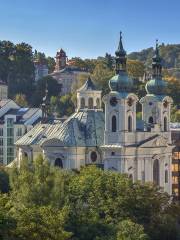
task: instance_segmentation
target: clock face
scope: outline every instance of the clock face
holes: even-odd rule
[[[112,97],[110,100],[111,107],[112,106],[116,106],[117,102],[117,101],[116,97]]]

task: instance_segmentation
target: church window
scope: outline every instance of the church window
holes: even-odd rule
[[[165,115],[164,120],[164,131],[167,132],[167,117]]]
[[[63,163],[61,158],[57,158],[55,161],[55,164],[54,164],[56,167],[63,168]]]
[[[165,183],[168,183],[168,170],[166,168],[165,173]]]
[[[133,180],[133,175],[131,174],[129,174],[129,179]]]
[[[96,108],[100,108],[100,99],[98,97],[96,100]]]
[[[132,132],[132,117],[130,115],[128,118],[128,131],[131,132]]]
[[[150,116],[148,122],[151,124],[153,124],[153,118],[154,117]]]
[[[85,99],[83,98],[81,98],[81,107],[82,109],[85,108]]]
[[[95,162],[97,159],[97,154],[94,150],[92,153],[91,151],[91,158],[92,162]]]
[[[153,180],[154,184],[159,185],[159,161],[157,158],[155,161],[154,159],[153,168]]]
[[[93,109],[93,98],[89,98],[88,101],[88,107],[89,109]]]
[[[112,115],[112,132],[116,132],[117,130],[117,122],[115,114],[113,117]]]

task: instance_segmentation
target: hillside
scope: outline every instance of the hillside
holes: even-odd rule
[[[179,78],[180,76],[180,44],[166,44],[168,45],[163,44],[161,45],[160,46],[160,53],[163,59],[163,64],[164,68],[166,68],[175,76]],[[145,65],[147,67],[149,67],[151,65],[153,53],[153,49],[152,47],[143,50],[139,52],[133,52],[128,55],[128,57],[129,59],[142,61]]]

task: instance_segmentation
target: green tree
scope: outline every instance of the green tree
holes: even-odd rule
[[[143,226],[135,223],[130,220],[125,220],[119,223],[121,224],[118,225],[117,240],[147,240],[150,238],[146,235],[148,234],[145,234]]]
[[[16,94],[15,99],[14,99],[17,104],[22,107],[27,107],[28,105],[26,98],[26,96],[22,94]]]

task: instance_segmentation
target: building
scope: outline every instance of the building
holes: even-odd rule
[[[38,142],[36,146],[37,140],[34,140],[34,136],[38,131],[38,127],[43,128],[43,125],[37,126],[16,142],[18,156],[16,157],[19,165],[25,155],[31,162],[38,153],[42,153],[45,158],[53,165],[68,169],[78,169],[82,166],[90,164],[96,164],[107,170],[117,171],[122,173],[126,173],[134,181],[139,180],[143,182],[153,182],[161,187],[171,195],[172,189],[171,167],[172,159],[172,147],[170,127],[170,112],[172,99],[164,94],[166,88],[166,84],[163,80],[161,71],[162,67],[158,44],[157,42],[155,52],[152,61],[152,77],[146,84],[146,89],[147,93],[140,101],[133,91],[133,80],[128,76],[126,66],[126,53],[123,47],[122,40],[122,36],[120,36],[119,45],[116,53],[116,74],[109,82],[110,92],[101,99],[101,91],[99,91],[89,77],[86,82],[77,92],[77,107],[76,112],[63,123],[56,126],[56,130],[48,133],[38,135]],[[141,122],[136,122],[136,105],[138,101],[142,104],[142,118]],[[105,113],[101,106],[103,100],[105,107]]]
[[[66,52],[62,49],[61,49],[57,52],[56,57],[56,64],[54,73],[48,74],[52,77],[57,80],[57,81],[61,86],[61,95],[65,95],[69,93],[73,92],[74,88],[76,88],[76,86],[78,86],[80,78],[89,75],[89,73],[79,68],[74,66],[68,65],[67,61],[67,57]]]
[[[61,48],[59,51],[57,51],[55,59],[56,58],[55,72],[57,72],[65,68],[67,64],[67,59],[66,52]]]
[[[33,128],[34,124],[38,122],[40,119],[42,115],[42,111],[40,109],[36,108],[22,108],[16,104],[13,100],[7,99],[5,100],[1,100],[0,103],[0,164],[5,165],[9,164],[11,162],[15,159],[16,155],[14,144],[15,142],[32,128]]]
[[[35,82],[36,82],[43,77],[47,76],[48,74],[48,68],[46,64],[37,60],[34,61],[35,73]]]
[[[172,164],[172,192],[175,200],[180,201],[180,123],[178,124],[179,123],[171,125],[171,133],[173,145],[176,147],[174,149],[173,147]]]
[[[2,81],[0,79],[0,100],[5,99],[9,98],[8,97],[8,88],[7,84],[6,84]]]

